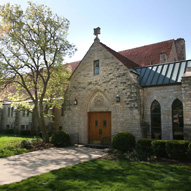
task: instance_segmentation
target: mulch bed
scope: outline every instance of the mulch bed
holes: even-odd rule
[[[173,164],[186,166],[184,165],[188,166],[191,166],[191,161],[189,160],[182,161],[171,159],[164,158],[160,158],[155,161],[152,161],[152,163],[162,163]]]
[[[191,160],[183,160],[183,161],[171,159],[165,158],[158,158],[155,160],[150,161],[146,161],[144,162],[155,163],[160,163],[173,164],[185,166],[191,166]],[[109,155],[112,154],[112,150],[110,149],[109,149],[104,152],[108,154],[101,156],[103,157],[98,158],[101,160],[107,160],[118,161],[123,160],[123,161],[125,160],[130,161],[128,160],[124,158],[125,159],[120,159],[119,157],[114,155]]]
[[[40,150],[47,149],[54,147],[54,145],[50,143],[40,142],[36,142],[31,144],[26,145],[26,147],[25,147],[27,150],[34,151]]]

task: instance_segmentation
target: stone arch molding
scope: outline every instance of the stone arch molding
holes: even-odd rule
[[[94,93],[92,97],[90,99],[88,106],[88,112],[95,111],[111,111],[111,107],[110,103],[108,99],[105,95],[105,94],[99,91],[95,93]]]

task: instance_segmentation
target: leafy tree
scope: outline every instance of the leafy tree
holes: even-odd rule
[[[33,112],[33,119],[35,119],[35,125],[40,127],[44,141],[48,143],[48,134],[45,125],[45,115],[50,107],[59,106],[65,90],[67,86],[69,77],[71,73],[70,69],[61,65],[63,61],[64,56],[68,55],[72,55],[76,48],[66,40],[69,26],[69,21],[63,17],[59,17],[57,14],[53,14],[51,10],[46,5],[37,5],[31,2],[28,2],[28,7],[24,12],[19,5],[10,5],[9,3],[0,7],[0,17],[1,21],[0,30],[0,66],[1,70],[0,75],[0,82],[4,89],[4,95],[15,101],[26,100],[31,100],[33,104],[31,105],[26,105],[27,109],[31,109]],[[43,103],[46,99],[46,104]],[[10,89],[12,93],[10,96]]]

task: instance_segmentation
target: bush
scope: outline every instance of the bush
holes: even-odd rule
[[[70,144],[70,138],[69,134],[63,131],[58,131],[54,133],[53,134],[51,137],[51,142],[57,147],[62,147],[69,146]]]
[[[152,146],[153,153],[158,157],[167,157],[166,146],[166,142],[168,141],[164,140],[153,140],[151,144]]]
[[[153,139],[152,139],[140,138],[142,139],[138,139],[136,143],[136,146],[137,150],[139,153],[152,154],[152,147],[151,142],[152,144]]]
[[[188,158],[191,159],[191,142],[189,142],[188,147]]]
[[[2,149],[0,149],[0,158],[2,158],[6,157],[20,154],[29,152],[26,150],[28,149],[18,147],[13,145],[9,146],[8,146]]]
[[[6,129],[5,132],[7,134],[14,134],[14,129]]]
[[[122,152],[132,151],[132,150],[135,146],[135,138],[132,134],[125,132],[119,132],[121,133],[117,133],[113,138],[111,144],[112,148],[116,149]]]
[[[31,141],[29,140],[22,140],[20,144],[20,147],[23,148],[29,148],[31,144]]]
[[[188,150],[189,141],[179,140],[173,140],[171,141],[167,141],[166,144],[166,149],[168,157],[172,159],[185,159],[187,158]]]
[[[24,136],[28,136],[31,135],[31,131],[29,130],[22,130],[21,129],[20,134]]]

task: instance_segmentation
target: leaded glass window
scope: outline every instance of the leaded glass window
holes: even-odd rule
[[[184,139],[183,132],[183,125],[184,127],[183,120],[183,106],[182,102],[178,99],[174,100],[174,101],[172,105],[172,116],[173,132],[173,139],[178,139],[182,140]]]
[[[99,73],[99,60],[95,60],[97,61],[94,61],[94,75],[98,75]]]
[[[151,107],[151,138],[154,139],[161,139],[161,108],[159,102],[155,100],[155,101],[152,102]]]

